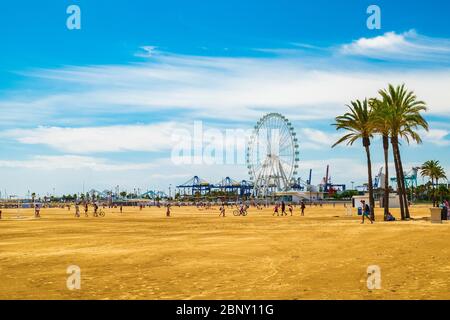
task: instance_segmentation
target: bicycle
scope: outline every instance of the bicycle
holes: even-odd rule
[[[245,208],[244,210],[240,211],[242,210],[234,210],[233,213],[234,216],[247,216],[248,214],[247,210]]]
[[[99,209],[96,214],[94,211],[93,217],[105,217],[105,211],[101,209]]]
[[[98,211],[97,216],[100,217],[105,217],[105,211],[101,209],[99,210]]]

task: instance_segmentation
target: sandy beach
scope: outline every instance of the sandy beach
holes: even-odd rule
[[[301,217],[297,208],[293,217],[273,217],[271,208],[260,210],[251,207],[248,217],[235,217],[228,208],[226,218],[218,218],[218,207],[203,211],[193,207],[173,207],[171,218],[165,218],[165,208],[125,208],[122,215],[118,209],[107,209],[105,218],[74,218],[74,209],[42,209],[42,219],[34,219],[31,209],[4,209],[0,227],[0,299],[450,299],[450,247],[447,240],[450,230],[450,224],[434,225],[428,221],[428,206],[412,206],[411,211],[415,221],[399,222],[381,222],[378,209],[378,223],[361,225],[359,217],[347,215],[343,206],[306,207],[306,217]],[[71,291],[66,288],[67,268],[72,264],[81,268],[81,289]],[[369,291],[366,284],[369,265],[378,265],[381,270],[382,289]],[[394,216],[399,213],[393,208]]]

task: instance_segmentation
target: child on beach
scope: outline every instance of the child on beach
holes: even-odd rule
[[[291,216],[293,216],[293,208],[292,204],[289,204],[288,207],[289,213],[290,211]]]
[[[279,215],[279,207],[277,203],[274,208],[273,217],[276,213],[278,217]]]

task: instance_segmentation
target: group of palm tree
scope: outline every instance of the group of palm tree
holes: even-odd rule
[[[334,125],[337,130],[344,130],[348,132],[336,142],[333,147],[344,142],[350,145],[357,141],[361,140],[367,157],[369,202],[371,213],[371,218],[375,219],[374,209],[375,205],[372,176],[372,170],[370,149],[371,141],[375,135],[381,135],[383,144],[385,176],[383,190],[384,188],[384,214],[385,220],[389,212],[389,146],[392,146],[393,155],[397,181],[397,191],[399,196],[401,219],[406,220],[410,218],[407,194],[405,184],[404,173],[400,149],[400,141],[404,141],[408,144],[413,141],[419,144],[423,141],[419,134],[420,130],[428,130],[428,123],[421,114],[427,110],[426,103],[417,99],[413,91],[409,91],[405,85],[394,86],[390,84],[387,89],[378,90],[379,97],[353,101],[347,106],[349,110],[343,115],[336,117]]]
[[[438,161],[434,160],[429,160],[424,163],[421,167],[421,175],[424,176],[429,177],[431,184],[431,196],[433,204],[433,207],[438,205],[436,194],[436,186],[439,186],[439,180],[442,179],[447,179],[445,172],[445,171]]]

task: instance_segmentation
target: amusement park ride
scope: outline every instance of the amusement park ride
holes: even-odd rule
[[[299,147],[297,135],[291,122],[284,116],[278,113],[271,113],[262,117],[256,124],[252,135],[249,141],[246,154],[248,173],[253,186],[255,196],[267,196],[277,191],[289,191],[296,182],[299,158]]]
[[[206,195],[214,191],[223,191],[241,196],[267,197],[276,192],[293,191],[310,191],[317,188],[312,186],[312,168],[309,173],[309,179],[305,181],[298,177],[299,160],[299,141],[292,123],[284,116],[279,113],[271,113],[262,117],[256,124],[249,140],[246,152],[246,162],[250,180],[237,181],[227,177],[216,183],[211,183],[196,176],[176,187],[179,195]],[[324,193],[334,193],[347,190],[344,184],[332,184],[329,175],[329,166],[327,166],[327,173],[321,188]]]

